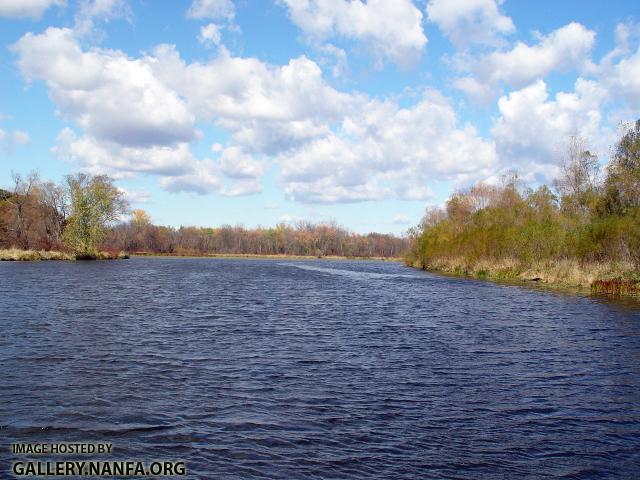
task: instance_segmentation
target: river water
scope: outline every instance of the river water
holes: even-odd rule
[[[8,478],[13,457],[7,446],[13,442],[108,442],[114,445],[113,459],[184,460],[189,478],[392,479],[640,478],[640,310],[630,305],[433,275],[388,262],[307,261],[145,258],[118,262],[0,263],[0,478]]]

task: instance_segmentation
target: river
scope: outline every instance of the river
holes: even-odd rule
[[[440,276],[405,268],[399,263],[368,261],[302,261],[164,258],[137,258],[125,261],[0,263],[0,454],[1,478],[6,478],[15,459],[7,446],[14,442],[111,442],[117,459],[184,460],[189,478],[388,479],[640,478],[640,310],[629,304]]]

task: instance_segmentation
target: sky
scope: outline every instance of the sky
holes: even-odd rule
[[[42,178],[60,181],[68,173],[110,174],[133,207],[147,210],[155,224],[213,226],[227,224],[254,227],[301,221],[335,222],[355,232],[402,233],[419,222],[427,207],[441,205],[451,193],[480,181],[495,183],[513,169],[532,186],[550,181],[557,173],[567,139],[574,134],[582,137],[604,166],[624,123],[640,118],[640,3],[636,0],[537,0],[182,0],[0,0],[0,186],[10,187],[12,173],[38,172]]]

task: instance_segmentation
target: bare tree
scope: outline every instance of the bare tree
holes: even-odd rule
[[[568,138],[566,149],[561,161],[561,175],[558,179],[554,180],[553,185],[561,197],[568,197],[577,195],[597,188],[599,169],[598,157],[590,152],[587,141],[579,136],[574,135]]]
[[[67,191],[63,186],[55,184],[54,182],[49,181],[39,185],[39,198],[43,212],[43,220],[48,244],[48,248],[59,247],[62,243],[62,236],[64,227],[67,220],[69,209],[69,200]]]
[[[24,249],[29,248],[29,234],[30,228],[34,220],[34,215],[29,211],[33,209],[33,195],[34,191],[37,187],[39,180],[38,174],[34,172],[30,173],[25,179],[19,174],[12,172],[11,176],[14,184],[12,195],[6,200],[12,208],[13,217],[10,228],[13,233],[13,237],[16,245]]]

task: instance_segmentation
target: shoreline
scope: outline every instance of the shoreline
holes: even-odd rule
[[[640,300],[640,273],[627,264],[605,263],[580,264],[573,260],[548,261],[531,264],[526,264],[512,260],[469,262],[459,258],[442,258],[433,260],[429,265],[417,260],[404,259],[406,266],[439,275],[485,281],[489,281],[493,283],[520,286],[551,291],[560,291],[589,296],[621,297]]]
[[[69,261],[92,260],[111,260],[133,258],[196,258],[219,259],[248,259],[283,260],[320,260],[343,261],[354,261],[371,260],[389,262],[403,262],[403,257],[353,257],[332,255],[324,256],[278,254],[274,255],[258,254],[205,254],[201,255],[193,254],[167,254],[147,252],[123,253],[114,254],[107,252],[101,252],[96,256],[86,257],[67,252],[40,250],[23,250],[15,248],[9,249],[0,249],[0,261],[14,261],[18,262],[41,261]]]
[[[82,261],[105,260],[117,260],[129,258],[129,255],[123,252],[115,254],[108,252],[100,252],[95,255],[83,255],[59,251],[37,250],[25,250],[14,248],[9,249],[0,249],[0,262],[28,262],[51,261]]]
[[[344,261],[357,261],[370,260],[392,262],[403,262],[403,257],[355,257],[331,255],[325,256],[301,255],[297,255],[275,254],[271,255],[267,254],[209,254],[198,255],[192,254],[171,254],[134,252],[130,254],[130,258],[150,258],[154,257],[163,258],[196,258],[219,259],[254,259],[277,260],[321,260]]]

